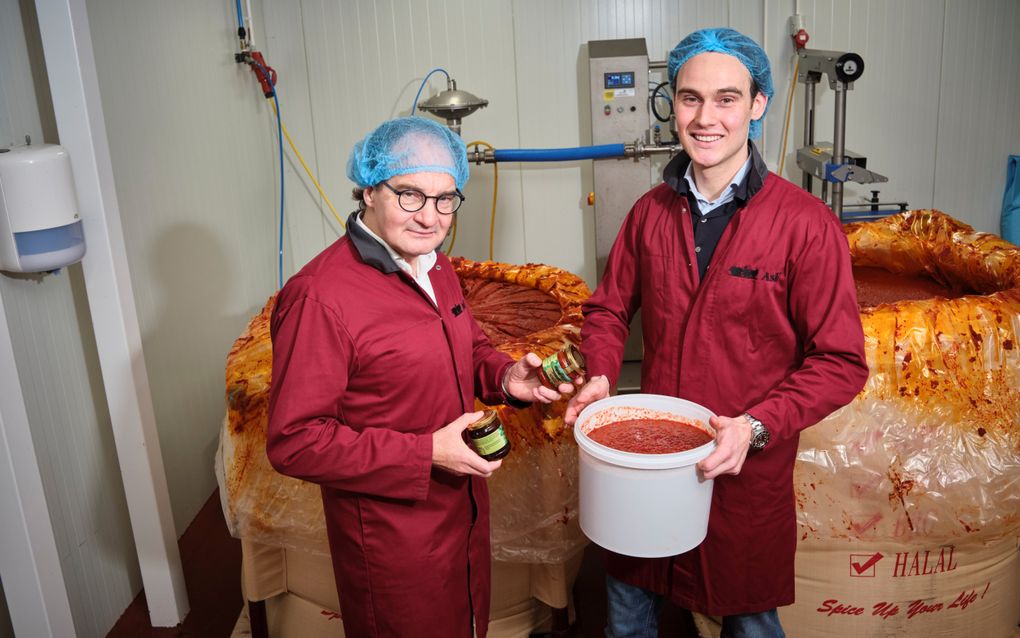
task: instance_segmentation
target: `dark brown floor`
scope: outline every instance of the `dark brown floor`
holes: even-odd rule
[[[182,637],[229,638],[241,610],[242,600],[240,589],[240,543],[229,535],[222,514],[218,492],[214,492],[178,542],[191,611],[179,627],[155,629],[151,627],[144,592],[139,594],[108,634],[106,638],[173,638]],[[591,545],[587,548],[574,590],[576,619],[567,636],[574,638],[603,638],[606,604],[604,585],[605,573],[601,548]],[[675,638],[697,638],[697,633],[689,616],[674,608],[666,607],[660,625],[660,636]]]
[[[240,583],[241,550],[239,541],[229,535],[223,517],[217,490],[207,501],[178,542],[190,607],[190,611],[182,624],[176,627],[155,629],[150,625],[148,609],[143,592],[138,595],[108,634],[106,638],[171,638],[184,637],[229,638],[242,607]]]

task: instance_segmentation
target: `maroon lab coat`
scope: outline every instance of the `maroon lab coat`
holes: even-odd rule
[[[290,279],[281,292],[272,318],[273,366],[267,451],[273,466],[282,473],[320,484],[344,627],[347,636],[471,636],[473,619],[478,637],[487,635],[490,589],[489,499],[485,479],[455,475],[431,468],[432,433],[474,407],[474,396],[490,404],[503,402],[500,379],[513,360],[492,348],[467,308],[455,270],[441,253],[429,274],[437,300],[436,304],[395,264],[380,244],[350,222],[347,233]]]
[[[839,222],[821,201],[769,172],[761,188],[731,220],[720,239],[703,282],[699,280],[688,201],[664,183],[640,198],[628,215],[609,257],[602,282],[584,308],[583,349],[590,375],[606,374],[615,386],[630,317],[641,307],[644,348],[641,391],[684,398],[702,404],[721,416],[754,415],[769,428],[772,440],[763,451],[750,453],[740,474],[715,478],[707,539],[694,550],[669,559],[637,559],[610,555],[609,570],[615,578],[665,594],[681,607],[715,615],[757,612],[793,603],[796,524],[792,475],[800,431],[852,400],[867,378],[862,332],[847,243]]]

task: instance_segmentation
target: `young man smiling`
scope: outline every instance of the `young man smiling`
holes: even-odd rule
[[[731,29],[705,29],[687,36],[670,54],[668,63],[677,127],[684,150],[664,168],[664,182],[635,202],[611,251],[601,283],[584,308],[582,344],[590,380],[569,403],[565,420],[572,424],[583,407],[607,395],[618,378],[630,319],[641,308],[644,345],[641,391],[679,397],[700,403],[719,415],[709,420],[716,433],[716,450],[697,465],[705,477],[715,479],[707,538],[700,546],[681,555],[662,559],[641,559],[608,554],[608,638],[655,638],[659,608],[666,597],[685,609],[723,617],[722,635],[731,638],[778,638],[784,635],[775,608],[794,602],[795,508],[792,475],[800,432],[851,400],[863,386],[868,371],[847,243],[837,219],[821,201],[769,171],[754,144],[773,91],[768,57],[755,42]]]

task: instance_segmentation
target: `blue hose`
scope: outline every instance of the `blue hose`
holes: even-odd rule
[[[536,162],[567,161],[621,157],[625,156],[625,143],[569,148],[533,149],[495,149],[494,158],[496,162]]]
[[[449,81],[449,74],[445,69],[436,67],[429,72],[422,81],[412,104],[410,115],[414,116],[419,98],[427,82],[431,75],[437,72],[442,72],[447,78]]]
[[[259,69],[262,75],[272,87],[272,94],[276,107],[276,113],[278,129],[278,143],[280,174],[280,202],[278,252],[277,256],[278,264],[278,287],[283,288],[283,267],[284,243],[283,239],[285,224],[284,168],[282,122],[278,96],[275,86],[267,69],[257,61],[253,62]]]

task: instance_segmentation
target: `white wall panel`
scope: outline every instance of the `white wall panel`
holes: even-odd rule
[[[25,143],[24,136],[33,133],[41,142],[41,126],[39,112],[37,107],[25,34],[22,26],[23,22],[17,0],[5,0],[0,6],[0,60],[4,72],[0,75],[0,146],[8,146]]]
[[[514,148],[526,146],[520,126],[522,103],[540,95],[531,84],[530,72],[522,69],[515,62],[517,47],[515,20],[519,10],[512,2],[500,3],[471,3],[467,13],[468,25],[462,35],[453,35],[454,39],[462,37],[468,45],[463,57],[451,61],[449,70],[456,77],[459,87],[488,100],[489,105],[463,120],[463,135],[466,142],[483,140],[498,148]],[[528,252],[527,220],[530,210],[525,205],[524,177],[527,166],[519,164],[503,164],[498,167],[499,188],[493,247],[493,259],[516,264],[535,260]],[[495,164],[471,165],[471,180],[465,193],[469,200],[459,215],[457,240],[453,252],[474,259],[488,259]]]
[[[224,409],[224,365],[226,353],[254,310],[261,306],[275,286],[275,232],[278,209],[275,127],[270,127],[270,112],[249,69],[234,62],[236,24],[233,3],[126,1],[88,2],[89,18],[122,220],[146,361],[177,531],[181,534],[215,487],[212,462]],[[296,109],[290,116],[298,122],[301,111]]]
[[[71,266],[58,276],[32,277],[1,276],[0,292],[3,296],[41,474],[76,628],[80,636],[103,636],[141,586],[110,427],[87,310],[80,292],[83,288],[79,266]]]
[[[0,286],[44,489],[77,634],[83,637],[105,635],[141,586],[95,348],[80,266],[72,266],[53,276],[0,274]],[[57,143],[45,75],[39,76],[44,66],[33,4],[26,1],[0,0],[0,146],[23,143],[26,134],[36,143]]]
[[[408,114],[422,79],[432,68],[443,67],[458,83],[458,87],[501,105],[501,110],[483,109],[463,122],[464,141],[481,139],[499,147],[518,146],[516,119],[512,114],[516,101],[512,33],[492,26],[512,23],[511,5],[467,2],[364,3],[307,0],[300,5],[304,21],[304,40],[280,38],[279,47],[307,59],[310,76],[307,89],[312,105],[313,141],[299,144],[303,149],[315,144],[320,182],[344,220],[354,207],[349,195],[352,186],[345,175],[347,157],[354,143],[383,120]],[[465,191],[467,202],[461,210],[455,253],[487,259],[493,176],[491,165],[472,169],[472,178]],[[515,167],[503,167],[498,178],[500,187],[495,258],[516,262],[524,258],[521,228],[520,177]],[[295,269],[337,237],[335,224],[331,225],[308,245],[295,245]],[[419,101],[447,87],[444,75],[437,73],[432,76]],[[288,225],[291,231],[319,214],[304,210],[305,218],[292,217]]]
[[[547,3],[542,0],[516,0],[514,4],[514,25],[520,146],[526,148],[570,147],[591,143],[589,118],[579,116],[587,110],[587,57],[581,54],[583,38],[579,23],[578,2]],[[521,163],[522,193],[525,202],[524,231],[527,260],[540,263],[552,263],[590,277],[595,274],[584,258],[594,245],[587,241],[590,232],[578,232],[592,227],[593,209],[582,204],[591,187],[591,161],[553,163]],[[613,18],[624,34],[634,27],[634,12],[621,7]]]
[[[318,148],[313,122],[315,112],[310,99],[309,60],[303,48],[292,46],[308,37],[305,24],[319,25],[318,16],[306,14],[303,8],[289,3],[265,2],[259,15],[264,23],[273,25],[273,34],[260,46],[269,64],[278,72],[277,96],[283,121],[293,141],[310,167],[316,165]],[[330,240],[326,238],[327,233],[335,239],[337,231],[329,229],[332,215],[322,216],[319,211],[328,211],[311,181],[284,139],[285,216],[287,220],[284,238],[284,280],[321,250]],[[276,149],[278,135],[276,119],[268,99],[260,108],[264,115],[264,128]],[[278,215],[279,183],[278,156],[274,155],[275,202]],[[340,226],[334,218],[332,228]],[[320,183],[323,175],[315,174]]]
[[[942,40],[942,63],[938,118],[934,205],[966,221],[981,231],[1000,233],[1001,210],[1008,154],[1020,154],[1020,36],[1020,4],[1013,0],[988,0],[976,4],[948,1],[944,36]]]
[[[515,21],[518,11],[514,4],[477,3],[472,13],[468,39],[471,45],[465,58],[456,61],[453,68],[464,67],[464,73],[458,71],[460,86],[488,100],[488,106],[463,121],[465,141],[483,140],[498,148],[520,147],[526,145],[519,125],[522,117],[521,104],[531,96],[540,95],[528,72],[523,72],[516,64],[517,45]],[[517,164],[471,166],[472,180],[466,193],[470,199],[468,211],[459,215],[457,244],[452,252],[476,259],[487,259],[489,254],[493,183],[498,172],[498,192],[493,244],[493,259],[506,262],[519,263],[533,260],[527,250],[527,222],[529,210],[525,205],[525,166]],[[505,25],[497,30],[493,25]]]

